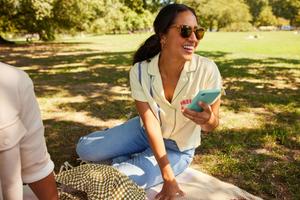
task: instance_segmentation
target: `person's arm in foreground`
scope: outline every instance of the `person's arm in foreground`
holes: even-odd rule
[[[209,132],[214,130],[219,124],[219,110],[221,102],[220,97],[216,102],[211,105],[211,106],[202,102],[199,102],[199,105],[203,108],[203,112],[198,112],[185,108],[183,111],[183,115],[185,116],[196,123],[196,124],[200,125],[202,130],[206,132]]]
[[[4,199],[9,200],[19,200],[23,199],[23,195],[22,188],[23,187],[21,173],[21,164],[20,149],[20,145],[18,144],[13,147],[7,150],[0,152],[0,174],[2,193]],[[30,187],[38,198],[38,199],[43,200],[58,200],[58,194],[54,177],[52,172],[46,177],[42,179],[35,182],[29,184]]]
[[[42,177],[41,175],[39,180],[36,179],[29,182],[26,182],[38,198],[38,199],[43,200],[58,200],[58,194],[57,187],[54,176],[53,171],[49,172],[45,173],[44,172]],[[40,121],[39,128],[41,128],[44,130],[42,123],[39,106],[35,95],[34,90],[33,84],[31,80],[27,81],[30,82],[24,91],[22,97],[23,106],[26,106],[26,110],[24,107],[23,109],[26,114],[26,117],[32,118],[37,121]],[[46,146],[44,146],[40,149],[34,149],[34,141],[32,141],[32,151],[47,151],[47,150]],[[39,160],[35,160],[35,162],[32,162],[32,167],[34,170],[36,166],[33,164],[36,163],[38,167]],[[36,170],[32,173],[34,174],[38,174],[40,172],[37,170],[44,170],[39,167],[40,168]],[[39,131],[34,134],[44,135],[44,132],[44,131]],[[43,143],[44,141],[44,137],[43,135],[43,139],[38,140],[38,143]],[[26,155],[21,155],[24,156]],[[25,164],[27,163],[22,163]]]
[[[37,197],[41,200],[58,200],[58,194],[55,180],[53,172],[52,174],[51,172],[48,176],[42,179],[35,182],[29,184],[30,187]]]
[[[164,181],[162,190],[157,194],[156,199],[174,199],[177,194],[183,197],[184,193],[180,188],[177,183],[172,169],[169,162],[166,151],[161,131],[160,124],[150,108],[148,103],[139,101],[134,101],[136,102],[136,106],[140,116],[142,119],[148,136],[149,142],[155,157],[157,161],[161,171],[162,177]]]

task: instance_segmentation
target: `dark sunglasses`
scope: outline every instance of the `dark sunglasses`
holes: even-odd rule
[[[179,31],[180,29],[180,33],[181,37],[185,38],[189,38],[191,35],[193,31],[195,35],[198,40],[200,40],[204,37],[205,29],[202,27],[196,27],[198,26],[193,27],[188,25],[172,25],[170,28],[174,27],[178,29]]]

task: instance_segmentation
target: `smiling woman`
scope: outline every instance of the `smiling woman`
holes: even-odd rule
[[[157,196],[158,199],[173,199],[177,196],[183,196],[184,194],[177,182],[175,177],[184,171],[192,161],[196,147],[200,145],[201,130],[206,131],[211,131],[219,125],[219,115],[220,97],[211,105],[198,102],[203,109],[203,112],[196,112],[187,108],[182,109],[182,101],[186,102],[193,98],[200,90],[221,88],[221,76],[215,63],[207,58],[194,54],[199,42],[204,37],[204,29],[198,25],[196,14],[192,8],[182,4],[170,4],[162,9],[158,14],[154,22],[154,34],[148,38],[142,46],[136,51],[133,61],[134,66],[130,69],[130,76],[131,94],[135,102],[139,116],[132,119],[121,125],[102,131],[95,132],[80,138],[77,147],[77,153],[83,160],[98,161],[112,159],[113,166],[126,175],[142,187],[146,189],[163,182],[163,188]]]

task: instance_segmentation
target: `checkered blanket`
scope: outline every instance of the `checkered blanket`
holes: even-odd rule
[[[137,200],[141,200],[146,198],[144,189],[140,188],[132,181],[126,176],[122,174],[117,170],[112,167],[107,165],[95,164],[85,164],[70,169],[66,171],[63,171],[56,175],[56,180],[61,186],[60,199],[65,200],[82,200],[86,199],[91,200],[107,199],[122,200],[130,200],[134,199]]]

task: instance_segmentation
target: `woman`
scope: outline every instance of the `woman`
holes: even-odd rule
[[[134,65],[130,71],[130,80],[132,95],[135,101],[139,116],[119,126],[103,131],[93,133],[80,139],[77,148],[78,155],[85,160],[96,161],[112,159],[114,166],[141,186],[147,188],[163,182],[163,187],[156,197],[160,199],[173,199],[176,195],[183,196],[183,192],[176,181],[175,176],[183,172],[191,163],[196,147],[200,145],[200,131],[211,131],[218,126],[219,121],[218,117],[220,102],[219,98],[211,106],[200,102],[199,105],[205,110],[201,112],[195,112],[184,107],[201,89],[221,88],[221,77],[216,65],[208,59],[194,54],[199,41],[204,36],[204,29],[198,27],[197,18],[193,9],[181,4],[172,4],[163,8],[159,13],[154,22],[155,34],[148,38],[145,42],[137,51],[134,57]]]

